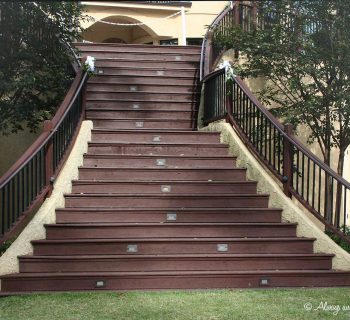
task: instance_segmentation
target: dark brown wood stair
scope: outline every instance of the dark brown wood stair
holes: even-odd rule
[[[34,251],[32,256],[19,256],[20,273],[2,277],[2,292],[98,290],[239,288],[252,287],[350,286],[350,273],[332,270],[332,254],[314,253],[313,244],[316,239],[297,237],[297,224],[282,222],[280,208],[269,208],[269,195],[257,194],[257,182],[246,180],[246,168],[237,168],[235,158],[229,155],[228,146],[220,143],[219,133],[196,132],[196,120],[199,98],[198,70],[200,55],[200,47],[128,45],[110,44],[76,44],[83,54],[97,57],[97,75],[89,80],[85,102],[87,118],[93,120],[94,128],[83,165],[79,170],[79,179],[73,181],[72,193],[65,195],[65,208],[56,210],[57,216],[56,224],[46,225],[46,239],[32,241]]]

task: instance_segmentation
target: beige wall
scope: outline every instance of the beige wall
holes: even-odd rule
[[[182,19],[180,14],[168,19],[163,18],[180,11],[181,7],[144,5],[136,3],[102,2],[83,2],[87,10],[87,14],[94,18],[94,21],[84,22],[83,27],[88,29],[82,33],[83,39],[88,41],[99,42],[112,37],[120,38],[129,43],[145,43],[150,42],[157,43],[162,39],[168,39],[173,38],[179,40],[179,44],[182,44]],[[210,24],[214,19],[228,3],[227,1],[192,1],[192,7],[185,7],[186,23],[186,38],[196,38],[203,37],[206,31],[206,26]],[[144,23],[145,25],[134,27],[109,25],[97,22],[100,20],[123,23]]]

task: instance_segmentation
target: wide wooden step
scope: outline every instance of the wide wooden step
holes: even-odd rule
[[[199,87],[195,87],[191,84],[186,86],[182,85],[173,86],[175,85],[143,84],[128,84],[124,82],[123,84],[117,83],[118,84],[94,83],[89,83],[87,87],[87,92],[128,92],[132,93],[137,92],[147,92],[151,93],[158,92],[162,94],[164,93],[175,92],[178,94],[192,94],[190,95],[198,94],[200,89]]]
[[[238,238],[213,237],[207,238],[203,237],[199,238],[194,238],[187,234],[187,237],[179,238],[152,238],[149,236],[145,238],[133,238],[127,237],[123,239],[72,239],[50,240],[33,240],[34,255],[84,255],[93,254],[97,255],[110,254],[128,254],[132,255],[143,254],[193,254],[197,253],[210,254],[220,253],[242,254],[251,254],[258,253],[262,254],[283,253],[313,253],[313,248],[314,238],[280,237],[270,237],[258,238],[254,237]]]
[[[43,272],[141,272],[168,271],[235,271],[258,270],[327,270],[331,269],[333,255],[325,254],[179,254],[175,255],[109,255],[67,256],[25,256],[19,257],[20,266],[19,271],[24,272],[38,273]]]
[[[276,237],[295,237],[296,233],[296,224],[288,223],[193,223],[123,223],[115,224],[109,223],[91,224],[58,224],[46,225],[46,229],[47,239],[103,239],[108,238],[113,239],[130,237],[135,238],[153,237],[154,238],[169,238],[167,237],[180,238],[190,235],[193,237],[230,237],[234,238],[249,237],[267,237],[271,238]]]
[[[113,120],[107,118],[103,119],[93,119],[94,128],[109,129],[126,129],[128,130],[133,129],[137,130],[152,129],[161,129],[165,131],[170,130],[194,130],[194,128],[196,121],[195,119],[175,119],[171,120],[167,119],[155,119],[157,118],[149,119],[123,119]]]
[[[111,181],[85,180],[73,181],[72,193],[76,194],[83,193],[97,194],[102,193],[107,193],[138,194],[174,194],[209,194],[230,194],[228,193],[237,194],[256,194],[257,183],[253,181],[234,181],[230,182],[224,181],[217,182],[197,181],[155,181],[149,182],[121,181],[109,180]]]
[[[128,168],[132,167],[137,168],[157,168],[161,167],[172,168],[212,168],[210,169],[219,168],[235,168],[235,161],[230,156],[222,157],[196,157],[172,156],[162,155],[161,160],[158,155],[153,156],[123,155],[114,155],[108,154],[106,155],[88,155],[84,156],[84,166],[91,167],[99,167],[104,168],[111,167]]]
[[[157,195],[147,194],[114,194],[69,194],[65,195],[65,203],[66,207],[87,207],[91,206],[96,207],[135,207],[164,208],[170,207],[177,208],[208,207],[216,208],[225,207],[230,207],[234,208],[241,207],[260,207],[264,208],[268,207],[268,202],[269,196],[262,194],[204,194],[196,195],[172,194],[166,193]]]
[[[159,92],[155,91],[153,92],[131,91],[130,90],[117,92],[113,91],[91,91],[93,90],[87,92],[86,97],[87,101],[113,101],[117,100],[130,101],[134,102],[137,101],[143,101],[162,102],[164,103],[176,101],[180,103],[185,103],[189,102],[198,104],[199,97],[198,93],[188,92],[190,93],[163,92]],[[133,111],[143,111],[141,109]],[[173,110],[167,110],[170,112]]]
[[[165,59],[157,60],[151,55],[144,57],[141,56],[141,59],[135,55],[133,55],[140,59],[134,59],[134,60],[129,57],[125,57],[125,53],[122,57],[115,57],[107,58],[103,57],[96,59],[95,65],[98,69],[101,68],[127,67],[130,68],[140,67],[159,68],[159,67],[167,69],[167,68],[176,69],[197,69],[199,66],[199,60],[197,56],[192,56],[182,57],[181,55],[173,56],[168,56],[166,61]]]
[[[89,100],[85,105],[87,110],[91,109],[102,110],[128,110],[132,111],[139,110],[146,110],[153,111],[157,110],[162,111],[166,111],[170,110],[177,111],[194,111],[196,114],[197,107],[197,103],[187,102],[169,101],[165,103],[161,101],[136,101],[122,100]]]
[[[141,132],[133,130],[118,130],[96,129],[92,129],[92,142],[113,142],[146,143],[214,143],[220,143],[220,133],[211,132],[177,131],[170,131],[164,132],[157,130],[145,130]]]
[[[88,154],[105,154],[109,153],[116,154],[123,154],[154,155],[168,155],[191,156],[228,156],[228,150],[227,145],[223,144],[215,143],[164,143],[130,143],[96,142],[90,142],[88,145]]]
[[[169,208],[165,209],[135,208],[64,208],[60,209],[56,209],[56,223],[105,223],[120,223],[137,222],[142,223],[159,222],[178,222],[182,223],[201,222],[254,222],[281,222],[281,209],[269,208],[201,208],[181,209]],[[73,182],[73,191],[80,191],[83,189],[77,189],[78,185]],[[135,183],[138,186],[143,183]],[[153,185],[149,182],[148,186]]]
[[[189,271],[137,272],[111,272],[57,273],[27,273],[8,275],[2,279],[2,291],[37,291],[98,290],[129,290],[164,289],[242,288],[277,287],[323,287],[350,286],[350,272],[344,271],[316,270],[258,270],[254,271]]]
[[[177,169],[162,168],[158,169],[148,168],[147,169],[141,168],[120,168],[116,167],[112,168],[80,167],[79,170],[79,179],[86,180],[119,180],[138,181],[142,180],[155,181],[171,181],[175,180],[188,181],[201,181],[205,180],[210,182],[213,181],[246,181],[246,169],[239,168],[227,169],[200,169],[182,168],[181,170]]]
[[[186,110],[179,111],[175,110],[150,110],[140,109],[132,110],[128,109],[122,110],[107,110],[100,108],[96,109],[90,108],[86,111],[86,119],[103,119],[107,118],[112,120],[115,119],[121,119],[125,118],[130,119],[135,119],[136,122],[139,119],[150,119],[154,118],[161,119],[170,119],[187,120],[191,120],[195,116],[195,112],[190,110],[186,111]]]
[[[96,70],[96,77],[103,76],[132,76],[136,77],[141,76],[157,77],[157,79],[174,77],[177,78],[182,77],[192,79],[197,82],[199,79],[199,70],[191,68],[166,68],[160,67],[154,68],[148,67],[132,68],[122,67],[104,67],[106,68],[101,67]]]
[[[196,79],[185,77],[175,77],[173,76],[169,77],[159,76],[161,77],[143,76],[138,76],[136,77],[132,75],[114,76],[110,76],[102,74],[98,74],[100,75],[90,77],[88,81],[88,86],[99,85],[103,85],[105,84],[114,86],[112,87],[117,87],[120,85],[130,86],[131,85],[142,87],[155,86],[161,90],[162,87],[170,87],[177,90],[184,90],[180,88],[185,88],[192,87],[190,88],[200,89],[199,81]]]

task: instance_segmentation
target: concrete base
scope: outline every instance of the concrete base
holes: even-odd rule
[[[350,270],[350,254],[345,251],[329,238],[320,228],[311,213],[297,205],[294,201],[285,196],[281,187],[268,171],[268,169],[264,168],[250,152],[244,144],[232,126],[224,121],[217,121],[199,130],[204,131],[212,131],[221,132],[221,142],[229,144],[229,149],[231,154],[237,157],[237,167],[247,167],[248,180],[249,179],[258,181],[258,191],[262,193],[266,193],[270,194],[269,206],[283,209],[282,217],[283,221],[295,222],[298,223],[297,234],[300,237],[313,237],[317,239],[314,246],[314,251],[319,252],[335,254],[333,261],[333,269],[340,270]]]
[[[83,154],[87,152],[88,141],[91,141],[91,131],[93,127],[92,121],[83,121],[74,146],[66,162],[56,180],[54,184],[52,195],[45,200],[43,204],[35,215],[18,237],[0,258],[0,275],[15,273],[19,272],[19,265],[17,257],[23,255],[29,255],[33,253],[33,249],[31,243],[32,240],[44,239],[46,235],[44,225],[45,224],[55,223],[56,218],[55,213],[56,208],[60,208],[64,207],[64,193],[71,193],[71,181],[78,178],[78,167],[82,165],[83,161]]]

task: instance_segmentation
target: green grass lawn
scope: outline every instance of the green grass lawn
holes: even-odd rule
[[[283,320],[320,319],[350,319],[350,311],[340,310],[336,315],[331,311],[321,310],[322,304],[325,309],[331,306],[337,307],[350,306],[350,288],[336,288],[334,289],[307,289],[231,290],[184,291],[142,292],[128,292],[124,293],[112,292],[39,294],[20,296],[4,297],[0,298],[0,320],[6,320],[19,319],[23,320],[38,319],[48,320],[111,319],[159,319],[163,320],[172,319],[207,320],[235,319],[270,320],[279,319]],[[307,311],[303,306],[308,303],[312,305],[311,311]]]

